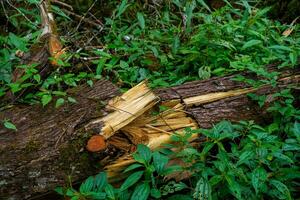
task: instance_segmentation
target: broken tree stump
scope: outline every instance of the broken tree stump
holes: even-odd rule
[[[50,105],[44,108],[37,106],[15,106],[0,113],[0,120],[9,119],[17,126],[18,132],[10,131],[0,126],[0,173],[1,177],[0,198],[28,199],[52,190],[57,186],[67,183],[68,176],[72,176],[72,181],[76,182],[96,173],[101,170],[106,169],[111,180],[120,175],[123,168],[133,162],[129,154],[134,151],[137,144],[142,143],[153,149],[157,148],[163,143],[170,141],[170,137],[175,131],[181,133],[185,127],[199,128],[207,128],[224,119],[235,121],[244,120],[255,120],[262,124],[268,117],[265,108],[261,108],[247,97],[247,93],[251,92],[259,94],[270,95],[278,90],[293,85],[299,88],[300,76],[300,70],[285,70],[279,79],[277,87],[266,85],[259,88],[252,88],[243,83],[234,81],[231,76],[187,83],[180,86],[152,91],[143,83],[137,86],[142,92],[134,88],[121,96],[116,98],[119,93],[117,88],[107,81],[98,81],[93,88],[84,85],[75,90],[70,90],[67,94],[75,96],[78,103],[65,105],[57,109]],[[102,135],[105,145],[94,153],[89,152],[85,149],[89,139],[96,135]],[[157,114],[159,104],[167,108]]]

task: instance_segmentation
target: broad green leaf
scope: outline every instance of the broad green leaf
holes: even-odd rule
[[[7,120],[5,120],[4,123],[3,123],[6,128],[9,129],[16,131],[17,131],[17,129],[15,125],[11,122]]]
[[[298,138],[300,138],[300,123],[296,121],[295,121],[293,129],[294,135]]]
[[[211,192],[211,187],[208,181],[207,181],[203,178],[199,179],[199,180],[196,185],[195,191],[193,195],[194,199],[205,199],[209,200],[212,199]]]
[[[120,188],[120,191],[123,191],[127,189],[133,185],[137,182],[139,181],[142,176],[144,172],[143,171],[140,171],[136,172],[130,175],[124,182]]]
[[[283,154],[284,153],[277,152],[272,155],[277,158],[287,162],[288,163],[293,163],[293,160],[289,157]]]
[[[143,165],[136,163],[134,164],[133,164],[128,167],[124,170],[124,174],[125,173],[132,170],[142,167]]]
[[[292,49],[286,46],[278,45],[274,45],[267,48],[272,49],[284,51],[290,51],[291,53]]]
[[[44,106],[48,104],[52,99],[52,96],[49,94],[44,94],[41,99],[42,105]]]
[[[296,65],[297,63],[297,57],[298,57],[296,52],[291,52],[289,55],[290,60],[292,64],[292,65]]]
[[[228,184],[229,189],[231,190],[236,198],[241,199],[241,188],[239,184],[235,181],[233,177],[226,175],[225,174],[225,178]]]
[[[264,168],[260,167],[256,169],[252,172],[251,180],[253,188],[254,187],[256,194],[260,193],[259,192],[259,190],[262,184],[266,181],[267,177],[267,173]]]
[[[107,184],[104,189],[106,194],[108,198],[109,199],[115,199],[115,195],[113,186],[109,184]]]
[[[155,169],[158,173],[159,175],[162,172],[166,164],[168,163],[169,159],[168,157],[158,152],[154,152],[153,155],[153,164],[155,168]]]
[[[141,144],[140,143],[137,147],[137,152],[140,156],[145,162],[145,163],[149,163],[151,159],[152,155],[150,148],[145,145]]]
[[[143,14],[139,12],[137,12],[137,16],[139,24],[139,26],[142,28],[140,29],[145,29],[145,20]]]
[[[211,186],[213,186],[217,184],[224,179],[223,178],[221,175],[217,175],[213,176],[212,178],[210,178],[209,182]]]
[[[79,191],[82,193],[86,193],[91,191],[93,187],[94,183],[94,177],[91,176],[85,180],[84,183],[81,184]]]
[[[105,172],[100,172],[99,174],[95,176],[94,187],[97,188],[97,191],[101,191],[104,187],[106,184],[107,186],[107,177]]]
[[[98,200],[107,199],[106,197],[106,193],[102,192],[89,192],[88,195],[88,197],[94,200]]]
[[[147,200],[148,197],[150,193],[150,188],[149,183],[145,182],[141,184],[136,186],[136,188],[135,188],[133,193],[131,197],[131,200]]]
[[[160,190],[156,189],[157,188],[152,188],[150,192],[151,197],[155,197],[153,198],[157,199],[161,197],[161,193]]]
[[[242,153],[239,157],[239,161],[237,162],[237,166],[242,164],[252,159],[254,156],[255,155],[253,151],[251,150],[247,151],[246,151]]]
[[[262,41],[261,40],[257,40],[253,39],[254,40],[251,40],[247,42],[242,46],[242,50],[244,50],[251,47],[262,43]]]
[[[56,100],[55,108],[56,107],[57,108],[64,104],[64,101],[66,101],[62,98],[60,98]]]
[[[287,186],[281,182],[277,180],[272,179],[271,181],[270,179],[270,183],[274,186],[275,186],[276,189],[286,197],[286,199],[291,200],[292,200],[290,192]]]

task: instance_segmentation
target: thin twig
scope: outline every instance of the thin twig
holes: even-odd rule
[[[64,7],[68,8],[73,11],[73,7],[70,5],[66,3],[56,0],[51,0],[52,3],[63,6]]]
[[[94,6],[98,0],[95,0],[92,5],[91,5],[87,11],[83,16],[79,22],[75,30],[76,32],[78,30],[83,20],[83,18],[84,20],[87,14]]]
[[[14,9],[18,11],[16,12],[18,12],[30,23],[36,28],[37,28],[36,24],[29,19],[25,14],[16,7],[8,0],[5,1],[10,5],[8,6],[10,6]]]

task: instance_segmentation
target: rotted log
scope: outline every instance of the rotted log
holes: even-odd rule
[[[224,119],[233,121],[246,120],[254,120],[261,124],[270,117],[265,112],[266,107],[260,108],[257,103],[248,98],[247,93],[265,94],[269,96],[280,89],[292,86],[299,87],[300,77],[299,69],[283,71],[278,79],[278,83],[276,87],[265,85],[258,88],[253,88],[243,83],[231,80],[235,75],[225,77],[187,83],[180,86],[152,91],[148,88],[146,82],[142,83],[120,96],[119,90],[108,81],[97,81],[92,88],[88,86],[82,86],[74,90],[67,91],[68,95],[75,96],[77,103],[68,103],[57,109],[52,104],[44,108],[38,105],[32,106],[17,105],[0,113],[0,120],[9,119],[16,125],[18,131],[10,131],[0,126],[0,173],[1,179],[0,198],[23,199],[29,199],[53,190],[56,186],[68,183],[70,176],[72,182],[76,182],[105,169],[111,181],[120,178],[120,174],[127,165],[135,161],[129,156],[135,149],[136,145],[140,143],[147,145],[152,149],[158,148],[161,144],[170,142],[170,137],[174,132],[183,133],[184,128],[188,127],[195,128],[207,128]],[[268,98],[271,102],[275,99]],[[164,110],[158,109],[163,106]]]

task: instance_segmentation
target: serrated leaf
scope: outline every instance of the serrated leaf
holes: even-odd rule
[[[251,47],[262,43],[262,41],[261,40],[257,40],[253,39],[254,40],[251,40],[247,42],[242,46],[242,50],[244,50]]]
[[[139,181],[142,176],[144,172],[143,171],[140,171],[136,172],[130,175],[124,182],[120,188],[120,191],[123,191],[127,189],[133,185],[137,182]]]
[[[148,197],[150,193],[150,188],[149,183],[145,182],[135,187],[134,191],[131,197],[131,200],[147,200]]]
[[[142,28],[140,29],[145,29],[145,20],[143,14],[139,12],[137,12],[137,16],[139,24],[139,26]]]

